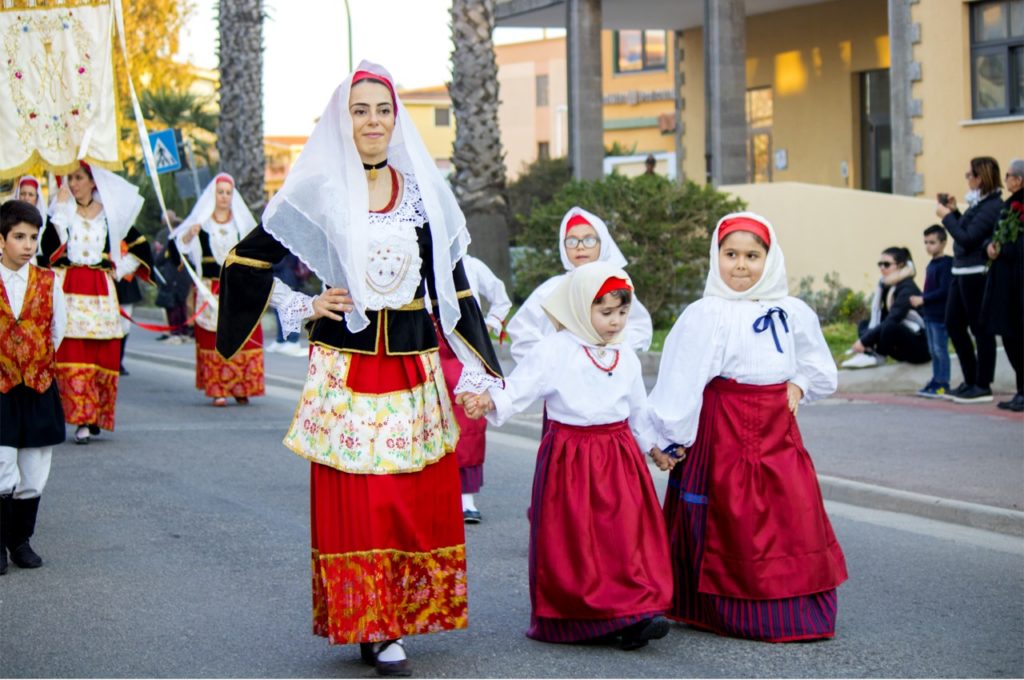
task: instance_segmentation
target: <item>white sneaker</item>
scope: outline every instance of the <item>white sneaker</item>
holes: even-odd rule
[[[863,352],[856,355],[842,362],[841,368],[855,369],[860,368],[869,368],[878,366],[885,360],[873,353]]]
[[[308,358],[309,355],[308,350],[297,342],[293,343],[285,342],[276,352],[289,356],[296,357]]]
[[[275,353],[280,351],[282,347],[282,343],[275,341],[264,346],[264,352],[269,353]]]

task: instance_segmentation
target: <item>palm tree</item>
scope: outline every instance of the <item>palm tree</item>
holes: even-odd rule
[[[265,168],[263,139],[262,88],[262,26],[264,15],[262,0],[218,0],[219,39],[220,107],[217,143],[221,169],[233,175],[239,192],[254,211],[262,207],[265,200],[264,188]]]
[[[214,144],[218,123],[218,115],[209,108],[210,102],[208,98],[198,96],[191,92],[162,87],[155,90],[144,91],[141,96],[140,103],[144,118],[148,121],[159,123],[162,127],[179,129],[193,140],[196,155],[205,160],[206,165],[210,165],[212,160],[210,153]]]
[[[498,121],[499,98],[496,60],[493,47],[494,0],[452,0],[451,21],[454,50],[452,54],[453,79],[449,87],[457,127],[452,159],[455,169],[452,179],[453,189],[466,216],[469,230],[473,238],[471,248],[496,274],[507,282],[510,278],[507,204],[504,193],[506,177]]]

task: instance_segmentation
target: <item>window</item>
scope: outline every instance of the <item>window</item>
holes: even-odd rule
[[[971,5],[971,47],[972,109],[974,118],[982,118],[1024,114],[1024,0],[990,0]]]
[[[615,52],[615,72],[620,73],[629,73],[653,70],[665,70],[667,66],[667,33],[663,30],[623,30],[615,32],[613,37]]]
[[[537,149],[537,156],[539,160],[546,160],[550,159],[550,146],[549,142],[538,142]]]
[[[773,94],[770,87],[750,89],[746,94],[746,112],[748,132],[747,154],[748,158],[748,169],[747,176],[748,182],[755,183],[771,182],[772,178],[772,137],[773,115]]]
[[[536,75],[536,107],[545,107],[549,105],[549,75]]]
[[[434,109],[435,127],[449,127],[450,123],[450,109],[447,107],[439,107]]]

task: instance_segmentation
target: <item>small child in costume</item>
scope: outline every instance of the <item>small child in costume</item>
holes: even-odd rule
[[[663,520],[643,452],[651,449],[651,435],[636,429],[643,421],[646,397],[639,359],[623,338],[632,298],[632,284],[626,272],[604,261],[581,265],[564,278],[546,300],[543,307],[558,331],[541,339],[516,367],[502,389],[494,388],[482,395],[464,397],[468,415],[476,418],[493,409],[488,421],[497,426],[541,397],[546,400],[549,426],[541,442],[535,471],[530,517],[530,589],[532,614],[528,637],[549,642],[575,642],[594,639],[619,639],[623,649],[636,649],[668,634],[669,622],[661,616],[671,602],[671,572]]]
[[[8,571],[7,553],[18,567],[28,570],[42,566],[42,560],[28,542],[34,532],[41,495],[48,479],[53,446],[65,440],[64,415],[56,380],[55,352],[63,337],[67,319],[64,294],[52,271],[36,267],[32,262],[37,253],[39,233],[43,224],[40,212],[29,203],[13,199],[0,206],[0,379],[0,575]]]
[[[656,384],[648,399],[649,426],[658,432],[658,450],[651,453],[661,469],[672,469],[664,507],[675,578],[675,595],[669,618],[724,635],[776,642],[833,637],[836,617],[836,587],[847,579],[845,560],[826,514],[813,463],[803,445],[795,417],[799,403],[827,397],[837,389],[837,370],[815,314],[803,301],[789,296],[783,254],[770,222],[753,213],[734,213],[721,218],[712,237],[710,269],[703,298],[688,306],[667,337]]]

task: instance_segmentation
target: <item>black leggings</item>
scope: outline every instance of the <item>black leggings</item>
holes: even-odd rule
[[[988,389],[993,381],[996,357],[996,348],[995,337],[985,327],[981,314],[981,310],[985,284],[985,274],[953,275],[946,307],[945,325],[959,360],[965,383]],[[975,352],[975,344],[977,348],[977,356]]]
[[[915,333],[901,323],[883,323],[876,346],[870,348],[878,354],[892,358],[897,361],[915,364],[928,363],[931,359],[926,334],[922,331]],[[858,335],[862,336],[867,332],[869,321],[863,319],[858,326]]]

